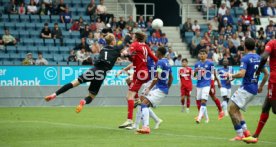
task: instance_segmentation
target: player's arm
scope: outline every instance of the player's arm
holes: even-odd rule
[[[258,68],[256,72],[256,76],[257,74],[258,76],[263,69],[265,65],[270,54],[271,53],[267,51],[263,51],[265,52],[261,55],[261,61]]]
[[[217,73],[215,69],[214,72],[214,77],[215,79],[213,80],[217,81],[218,85],[218,88],[221,88],[221,83],[218,77],[217,78]]]
[[[267,81],[269,76],[268,70],[265,68],[264,67],[262,71],[264,74],[264,76],[260,85],[259,84],[258,93],[261,93],[263,89],[263,87]]]
[[[173,77],[171,71],[169,74],[168,87],[170,88],[172,84],[173,80]]]
[[[230,74],[230,79],[233,78],[243,78],[245,76],[246,70],[245,69],[241,69],[238,73],[234,74]]]
[[[148,56],[152,58],[153,59],[155,63],[157,63],[158,59],[152,52],[150,48],[147,46],[148,54]]]
[[[119,71],[116,75],[116,77],[117,77],[123,73],[124,72],[128,74],[129,75],[131,75],[127,72],[133,67],[133,63],[129,64],[127,67],[123,68],[121,68],[123,69]]]
[[[161,66],[157,66],[156,74],[150,85],[147,89],[145,93],[147,95],[151,89],[155,86],[159,79],[160,76],[161,78],[162,68]]]

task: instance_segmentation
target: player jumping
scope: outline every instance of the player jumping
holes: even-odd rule
[[[142,100],[141,109],[143,118],[143,125],[142,129],[137,130],[138,133],[144,134],[148,134],[150,133],[149,122],[149,107],[154,107],[158,105],[162,100],[162,99],[168,95],[168,92],[173,80],[172,73],[170,65],[168,61],[165,57],[166,53],[166,49],[163,47],[159,47],[156,54],[159,60],[157,63],[156,68],[156,74],[150,85],[146,90],[145,92],[145,96],[141,96]]]
[[[133,116],[134,102],[134,98],[143,84],[147,82],[149,79],[147,63],[147,57],[149,56],[155,61],[153,62],[157,62],[158,59],[154,56],[151,50],[145,42],[146,38],[145,34],[141,32],[136,32],[134,36],[134,42],[131,44],[130,49],[130,53],[135,55],[133,55],[130,59],[132,61],[134,69],[133,79],[131,85],[130,83],[128,94],[127,92],[128,106],[128,112],[127,119],[123,124],[118,127],[120,128],[124,128],[130,126],[132,126],[133,122]]]
[[[275,90],[276,84],[276,41],[275,39],[268,42],[265,47],[265,50],[261,57],[261,62],[257,71],[257,75],[258,75],[265,65],[269,56],[270,60],[269,64],[270,68],[270,75],[268,87],[268,91],[267,96],[264,102],[262,109],[262,113],[261,113],[259,122],[255,132],[254,135],[243,139],[246,143],[256,143],[258,142],[258,138],[269,117],[269,113],[272,106],[272,111],[275,115],[276,113],[276,88]],[[259,91],[260,93],[262,90],[262,86],[260,86]]]
[[[245,111],[248,104],[249,103],[253,100],[258,91],[258,82],[259,76],[255,74],[259,66],[259,64],[261,60],[260,56],[255,53],[255,40],[248,37],[245,41],[245,49],[246,55],[242,57],[241,61],[240,70],[238,73],[234,74],[229,74],[229,78],[243,78],[243,81],[241,87],[232,95],[231,100],[229,104],[229,114],[231,118],[234,128],[237,134],[237,136],[229,140],[232,141],[240,141],[245,137],[249,137],[250,133],[248,129],[244,118],[240,111],[240,109],[244,111]],[[262,72],[265,74],[259,89],[260,90],[267,80],[268,76],[268,71],[264,68],[262,68]]]
[[[116,40],[114,35],[112,34],[107,34],[105,38],[106,42],[108,45],[103,48],[100,52],[100,54],[98,60],[96,60],[94,67],[88,70],[70,83],[67,84],[62,87],[54,93],[50,95],[45,97],[45,99],[47,102],[54,99],[59,95],[67,91],[72,88],[76,87],[83,83],[90,82],[89,91],[89,95],[82,100],[80,102],[76,109],[77,113],[81,112],[82,109],[85,104],[87,104],[91,103],[98,93],[108,71],[112,69],[118,57],[125,55],[124,53],[121,53],[123,46],[115,46],[116,44]]]
[[[222,85],[220,89],[221,95],[223,99],[222,106],[222,107],[224,111],[226,116],[228,116],[227,108],[228,106],[228,102],[231,96],[231,82],[228,78],[227,73],[228,73],[232,74],[233,72],[232,68],[230,68],[228,67],[229,63],[230,62],[226,59],[224,59],[223,62],[223,67],[218,69],[217,72],[219,76],[220,82],[221,80],[221,85]]]
[[[179,75],[181,84],[180,93],[181,91],[181,100],[182,110],[180,111],[184,112],[185,104],[185,96],[187,100],[186,105],[186,112],[189,113],[190,103],[190,97],[192,90],[192,78],[191,80],[192,72],[192,68],[188,66],[188,61],[185,57],[183,60],[182,58],[182,67],[179,71]]]

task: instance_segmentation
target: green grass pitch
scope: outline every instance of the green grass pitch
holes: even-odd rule
[[[136,146],[140,147],[149,146],[174,146],[178,147],[203,146],[251,146],[242,142],[230,142],[229,139],[235,136],[229,116],[220,121],[217,120],[217,112],[215,107],[208,107],[210,121],[207,125],[203,122],[199,125],[195,123],[194,118],[197,114],[197,109],[193,106],[189,114],[180,112],[180,107],[171,107],[161,106],[154,111],[160,118],[164,120],[159,130],[152,130],[151,135],[138,135],[133,131],[118,128],[118,126],[125,121],[127,108],[125,107],[85,107],[80,114],[76,114],[73,107],[60,107],[4,108],[0,108],[0,147],[18,146],[19,147],[28,147],[32,146],[39,147],[44,147],[65,146],[65,147],[104,146],[110,147],[111,146]],[[270,117],[261,135],[259,142],[253,146],[276,146],[276,119],[275,115],[271,113]],[[246,121],[249,129],[254,133],[259,117],[261,106],[251,106],[245,114]],[[154,123],[152,119],[150,123],[153,127]]]

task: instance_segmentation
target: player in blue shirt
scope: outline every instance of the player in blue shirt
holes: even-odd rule
[[[143,119],[143,128],[136,131],[139,133],[144,134],[148,134],[150,133],[149,122],[149,107],[154,107],[160,103],[164,97],[166,97],[173,80],[172,73],[170,65],[168,61],[165,57],[166,53],[166,48],[162,47],[159,47],[156,54],[159,60],[158,61],[155,69],[156,73],[155,76],[150,85],[145,91],[145,95],[140,97],[142,101],[141,108]]]
[[[194,75],[197,79],[197,86],[196,84],[197,90],[197,101],[201,100],[200,101],[201,104],[198,116],[197,115],[196,122],[199,124],[203,116],[204,115],[206,119],[206,123],[210,122],[209,121],[206,104],[207,103],[209,94],[211,81],[212,77],[212,74],[214,74],[214,65],[212,61],[207,60],[207,50],[203,49],[202,48],[199,52],[199,55],[200,61],[198,61],[195,65]]]
[[[258,84],[259,76],[255,75],[258,68],[259,64],[261,60],[260,56],[255,53],[255,40],[248,37],[245,41],[245,52],[247,53],[241,60],[240,70],[238,73],[234,74],[229,74],[229,78],[243,78],[242,84],[240,88],[234,93],[229,104],[229,114],[232,120],[233,125],[235,130],[237,134],[237,136],[230,140],[233,141],[238,141],[242,140],[242,138],[250,136],[250,133],[247,128],[245,120],[240,111],[240,109],[244,111],[245,111],[248,104],[250,102],[254,99],[254,97],[258,92]],[[264,67],[262,71],[264,73],[266,78],[263,78],[261,86],[262,85],[266,82],[268,76],[268,72]]]
[[[228,102],[231,96],[231,82],[228,78],[227,74],[229,73],[232,74],[233,72],[233,70],[231,66],[229,68],[229,63],[228,59],[224,59],[223,62],[223,67],[218,69],[217,72],[219,76],[219,78],[221,82],[221,86],[220,90],[222,98],[223,98],[222,107],[224,111],[226,116],[228,116],[227,109]]]

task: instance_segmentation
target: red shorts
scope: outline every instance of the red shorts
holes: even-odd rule
[[[142,81],[137,79],[133,79],[129,86],[129,90],[135,92],[137,92],[137,94],[143,84],[147,82],[148,81]]]
[[[211,84],[210,90],[209,93],[210,96],[215,96],[216,92],[216,89],[214,84]]]
[[[190,96],[191,95],[191,91],[193,91],[188,88],[184,88],[186,87],[182,88],[181,89],[181,96]]]
[[[267,96],[269,100],[276,100],[276,83],[269,83],[268,86],[268,92]]]

